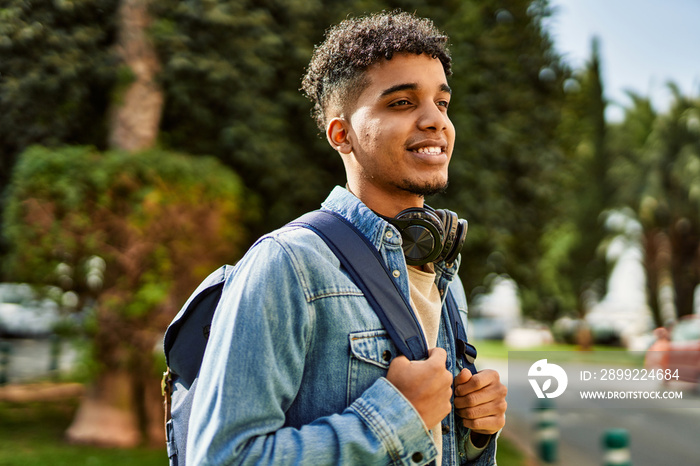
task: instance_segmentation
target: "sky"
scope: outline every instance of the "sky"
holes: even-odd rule
[[[594,36],[599,37],[604,90],[606,96],[611,102],[605,115],[612,121],[619,121],[623,114],[622,107],[631,102],[624,91],[631,90],[641,95],[650,97],[657,111],[666,111],[672,96],[666,85],[669,80],[677,84],[685,96],[700,97],[700,0],[550,0],[550,4],[556,11],[547,24],[556,48],[574,69],[583,67],[591,54],[591,43]]]

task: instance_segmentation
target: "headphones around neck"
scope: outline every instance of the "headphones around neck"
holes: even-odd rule
[[[423,265],[427,263],[444,261],[449,264],[453,263],[459,254],[465,241],[469,222],[463,219],[459,219],[456,213],[448,210],[436,210],[428,206],[422,208],[416,207],[403,210],[393,218],[380,216],[398,229],[402,238],[402,248],[408,265]]]

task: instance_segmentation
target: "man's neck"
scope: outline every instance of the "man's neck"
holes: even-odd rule
[[[423,196],[418,195],[403,191],[397,189],[395,195],[388,195],[383,191],[367,186],[351,186],[347,182],[346,189],[354,195],[368,207],[375,212],[386,217],[394,217],[400,212],[408,208],[415,207],[424,207],[424,200]]]

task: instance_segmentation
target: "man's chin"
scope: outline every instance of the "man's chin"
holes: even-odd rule
[[[418,183],[411,180],[404,180],[398,187],[401,189],[410,193],[424,197],[440,194],[445,192],[448,186],[448,182],[443,180],[432,182],[422,183]]]

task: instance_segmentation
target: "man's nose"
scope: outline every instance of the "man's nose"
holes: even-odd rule
[[[447,123],[448,119],[447,114],[436,104],[432,102],[424,105],[421,112],[418,122],[417,122],[420,129],[425,130],[441,131],[446,129],[448,124]]]

